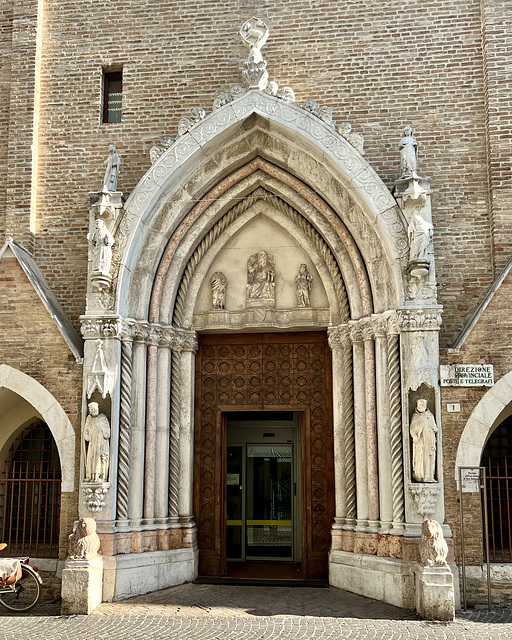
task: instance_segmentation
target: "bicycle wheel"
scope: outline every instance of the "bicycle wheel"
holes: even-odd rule
[[[0,603],[9,610],[16,612],[26,612],[33,608],[39,600],[41,593],[41,585],[37,578],[26,566],[22,565],[22,578],[15,584],[15,590],[0,592]]]

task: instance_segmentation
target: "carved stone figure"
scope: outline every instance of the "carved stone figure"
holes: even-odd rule
[[[446,560],[448,553],[448,547],[443,535],[441,526],[436,520],[425,520],[422,525],[422,530],[421,539],[419,547],[420,563],[424,566],[447,566]]]
[[[278,91],[277,96],[277,97],[285,102],[287,102],[291,103],[295,102],[295,97],[294,90],[290,87],[284,87]]]
[[[424,219],[418,211],[415,211],[410,220],[408,227],[408,233],[410,249],[409,258],[410,262],[428,260],[427,251],[433,235],[433,225]]]
[[[89,414],[86,419],[84,430],[84,437],[86,445],[86,459],[85,482],[104,482],[108,480],[109,449],[110,439],[110,425],[107,417],[99,411],[98,403],[92,402],[88,404]]]
[[[100,540],[96,530],[96,523],[94,518],[81,518],[78,522],[76,528],[69,537],[68,556],[74,560],[91,560],[97,557],[100,545]]]
[[[413,478],[418,482],[436,482],[435,477],[436,447],[436,436],[438,429],[433,415],[427,406],[427,400],[423,399],[417,399],[416,408],[410,422],[410,432],[413,442]]]
[[[420,178],[417,174],[417,143],[412,134],[412,129],[410,126],[406,126],[399,144],[400,154],[400,178]]]
[[[263,61],[261,49],[265,44],[269,36],[269,30],[265,23],[260,19],[253,17],[245,22],[242,26],[239,32],[240,37],[245,44],[250,47],[250,51],[248,61],[254,63],[259,63]]]
[[[296,289],[297,307],[310,307],[310,294],[313,278],[309,273],[306,264],[301,264],[297,275],[295,279],[296,285]]]
[[[262,249],[257,253],[250,256],[247,267],[247,300],[275,301],[275,258]]]
[[[105,163],[106,167],[103,190],[105,192],[116,192],[118,181],[121,162],[120,156],[117,154],[115,145],[111,144],[109,146],[109,155]]]
[[[270,94],[268,95],[276,96],[278,92],[278,83],[274,81],[269,81],[267,86],[265,89],[265,93]]]
[[[216,272],[212,275],[211,282],[212,294],[213,310],[220,310],[224,309],[225,303],[225,296],[226,292],[227,280],[225,276],[222,272]]]
[[[104,275],[109,275],[111,266],[112,256],[112,246],[115,241],[113,236],[107,228],[102,218],[95,221],[95,232],[88,234],[88,239],[91,243],[93,247],[92,266],[92,271]]]
[[[174,141],[174,137],[167,134],[162,135],[160,144],[157,144],[151,147],[150,152],[150,160],[153,165],[159,157],[172,145]]]

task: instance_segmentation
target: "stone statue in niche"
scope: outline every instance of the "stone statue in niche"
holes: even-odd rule
[[[424,261],[429,261],[427,253],[433,234],[433,225],[422,217],[419,211],[415,211],[412,216],[408,226],[408,234],[410,247],[409,262]]]
[[[109,155],[105,163],[106,167],[104,181],[103,192],[116,192],[118,181],[121,162],[120,156],[117,154],[115,145],[111,144],[109,146]]]
[[[91,243],[93,247],[92,272],[108,276],[110,272],[112,256],[112,246],[115,241],[113,236],[107,228],[102,219],[96,219],[95,224],[95,232],[88,234],[88,239]]]
[[[410,433],[413,443],[413,469],[412,473],[413,477],[417,482],[428,483],[436,482],[435,477],[436,449],[436,436],[438,429],[433,415],[427,406],[427,400],[423,399],[417,399],[416,408],[410,422]]]
[[[306,264],[301,264],[297,275],[295,279],[296,285],[296,289],[297,307],[310,307],[310,293],[313,279],[308,270]]]
[[[86,459],[85,482],[106,482],[108,478],[109,452],[110,438],[110,425],[108,419],[104,414],[100,413],[98,403],[92,402],[88,404],[89,414],[86,418],[84,432],[84,437],[86,448]]]
[[[275,258],[263,250],[251,255],[248,261],[247,270],[247,301],[271,302],[275,303]]]
[[[212,276],[211,280],[212,296],[212,302],[214,310],[223,310],[225,307],[225,296],[226,292],[227,280],[225,276],[222,272],[215,272]]]
[[[436,520],[425,520],[422,525],[421,539],[419,547],[420,563],[424,566],[437,566],[446,567],[447,563],[448,547],[443,535],[441,526]]]
[[[100,546],[100,540],[96,530],[96,523],[94,518],[80,518],[73,533],[69,535],[69,541],[68,554],[71,560],[91,560],[97,557]]]
[[[418,146],[416,140],[413,136],[413,132],[411,126],[406,126],[399,144],[400,154],[400,179],[411,178],[419,179],[417,172],[417,150]]]

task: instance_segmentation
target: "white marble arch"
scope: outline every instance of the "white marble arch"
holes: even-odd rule
[[[495,427],[506,417],[507,411],[512,403],[512,370],[505,375],[492,387],[488,390],[474,409],[466,424],[458,445],[454,472],[457,486],[459,482],[459,466],[480,466],[483,449],[488,439]]]
[[[6,388],[20,396],[33,407],[48,426],[56,443],[60,459],[62,477],[61,492],[74,492],[75,454],[75,432],[66,414],[57,400],[47,389],[33,378],[15,368],[5,364],[0,364],[0,388]]]
[[[342,218],[362,254],[372,288],[386,289],[386,296],[377,295],[375,300],[384,300],[382,309],[397,308],[404,302],[401,261],[407,248],[407,233],[405,219],[389,191],[368,163],[346,140],[318,118],[295,104],[289,104],[253,89],[207,116],[173,144],[146,173],[127,200],[124,213],[116,227],[119,273],[116,295],[116,310],[121,316],[143,317],[147,314],[149,292],[163,251],[176,228],[205,193],[259,153],[308,185]],[[376,237],[376,242],[368,242],[368,235]],[[136,300],[129,294],[137,290]],[[351,198],[347,207],[347,193]]]

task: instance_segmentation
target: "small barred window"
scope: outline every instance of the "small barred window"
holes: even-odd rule
[[[103,86],[104,90],[103,95],[103,123],[117,123],[121,122],[122,110],[122,71],[116,71],[114,72],[105,72]]]

